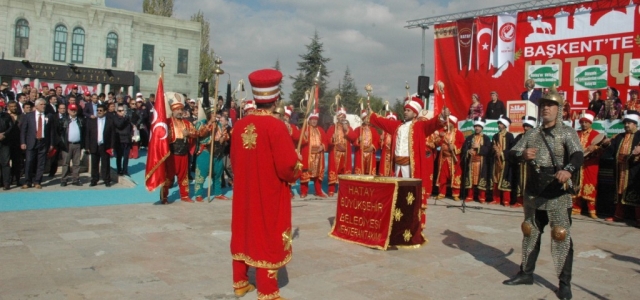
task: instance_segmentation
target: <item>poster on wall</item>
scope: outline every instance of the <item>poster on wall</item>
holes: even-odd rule
[[[574,83],[574,90],[578,91],[593,90],[605,89],[607,87],[607,83],[608,65],[596,65],[594,66],[576,67],[574,70],[574,75],[573,79]]]
[[[592,89],[611,86],[623,92],[640,79],[631,75],[640,73],[640,64],[633,59],[640,59],[640,0],[602,0],[570,4],[549,8],[518,12],[514,19],[515,24],[502,16],[482,16],[474,19],[475,30],[470,38],[474,41],[469,52],[458,52],[458,43],[467,41],[458,37],[459,28],[456,22],[434,25],[434,39],[435,81],[445,83],[443,93],[436,91],[436,103],[456,98],[456,103],[447,103],[454,115],[465,115],[471,103],[470,95],[477,92],[483,105],[488,104],[491,90],[496,90],[502,99],[519,99],[524,89],[524,83],[533,73],[540,79],[536,86],[542,89],[552,75],[565,92],[572,109],[586,109],[591,88],[575,82],[576,78],[587,85],[589,74],[574,74],[577,67],[607,65],[606,73],[599,75],[604,81],[590,82]],[[627,93],[622,93],[620,97],[624,105],[628,99]],[[505,52],[512,52],[512,57],[502,57]],[[462,69],[450,66],[459,66],[459,59],[463,60]],[[514,40],[514,48],[508,47]],[[552,69],[542,69],[548,65]],[[472,66],[464,69],[465,64]],[[540,66],[533,69],[529,66]]]
[[[631,59],[629,63],[629,86],[632,87],[639,87],[640,83],[640,59]]]
[[[535,81],[535,88],[551,88],[555,84],[556,88],[560,86],[559,73],[559,69],[558,65],[531,65],[528,67],[527,74],[528,74],[527,78]]]

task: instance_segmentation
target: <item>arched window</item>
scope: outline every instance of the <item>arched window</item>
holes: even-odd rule
[[[29,25],[28,21],[24,19],[21,19],[16,22],[15,36],[14,51],[14,57],[26,57],[26,51],[29,46]]]
[[[68,32],[66,27],[63,25],[59,25],[55,27],[54,44],[54,51],[53,60],[56,61],[62,61],[62,62],[66,61],[67,36]]]
[[[116,68],[117,64],[118,44],[118,36],[115,32],[110,32],[107,36],[106,58],[111,58],[112,62],[111,66]]]
[[[84,54],[85,36],[85,32],[81,27],[77,27],[73,30],[72,39],[72,52],[71,63],[83,63]]]

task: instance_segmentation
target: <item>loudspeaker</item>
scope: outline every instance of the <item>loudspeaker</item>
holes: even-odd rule
[[[419,76],[418,79],[418,86],[417,84],[418,89],[417,91],[418,95],[428,98],[430,93],[429,85],[430,79],[428,76]]]

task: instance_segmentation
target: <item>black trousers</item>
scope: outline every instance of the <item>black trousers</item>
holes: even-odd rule
[[[9,187],[11,182],[11,169],[9,163],[11,155],[10,152],[10,145],[0,142],[0,172],[2,179],[2,183],[4,187]]]
[[[15,141],[10,147],[11,169],[12,177],[15,179],[17,184],[19,185],[19,180],[21,176],[24,169],[24,162],[25,158],[24,151],[20,147],[19,142]]]
[[[535,221],[536,225],[539,229],[538,239],[534,249],[531,253],[527,261],[527,264],[521,266],[521,271],[527,274],[533,274],[538,256],[540,251],[541,241],[544,229],[544,228],[549,222],[547,211],[543,210],[536,210],[535,217]],[[574,252],[572,238],[570,241],[570,247],[562,270],[559,276],[560,282],[569,286],[572,276],[572,270],[573,256]],[[567,208],[567,213],[571,225],[572,222],[571,216],[572,212],[572,208]]]
[[[99,145],[97,153],[91,153],[91,183],[97,183],[101,176],[105,184],[111,182],[110,171],[110,155],[106,152],[107,148],[103,145]]]
[[[48,150],[43,140],[37,140],[34,148],[30,150],[26,150],[25,175],[25,184],[30,185],[34,183],[37,184],[41,184],[45,165],[47,152]],[[35,177],[33,176],[35,173]]]
[[[128,166],[129,156],[131,148],[131,143],[119,143],[116,147],[116,167],[118,173],[127,173],[128,175]]]

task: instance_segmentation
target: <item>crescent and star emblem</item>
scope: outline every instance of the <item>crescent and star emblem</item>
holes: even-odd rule
[[[160,127],[164,128],[164,134],[162,138],[160,139],[162,140],[166,139],[168,136],[168,127],[167,123],[163,122],[157,122],[156,124],[157,116],[157,111],[154,110],[153,113],[153,118],[152,125],[153,123],[150,140],[153,135],[158,127]]]

